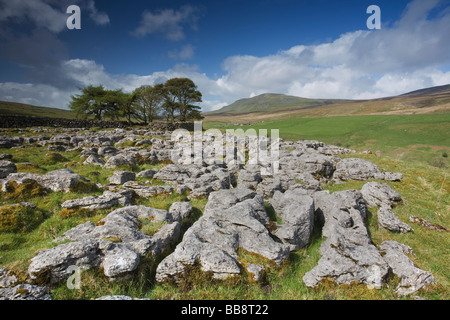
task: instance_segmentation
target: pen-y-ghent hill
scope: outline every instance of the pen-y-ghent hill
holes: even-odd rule
[[[0,299],[291,299],[449,299],[450,284],[447,257],[450,206],[449,159],[449,90],[447,86],[419,91],[396,97],[364,101],[308,100],[278,95],[264,95],[251,99],[252,113],[221,112],[205,115],[204,128],[280,129],[279,171],[271,174],[270,164],[263,162],[225,163],[219,155],[194,165],[188,145],[180,145],[172,140],[172,131],[144,126],[116,128],[69,128],[48,126],[0,129]],[[212,141],[203,135],[203,150],[212,150]],[[263,100],[265,109],[278,105],[279,111],[257,110]],[[285,110],[277,101],[290,105]],[[248,100],[239,101],[243,109]],[[247,140],[245,151],[251,146]]]

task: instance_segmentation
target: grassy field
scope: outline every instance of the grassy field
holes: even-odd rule
[[[364,158],[391,172],[402,172],[405,178],[400,182],[389,182],[392,188],[401,194],[405,202],[393,209],[397,216],[413,228],[415,232],[404,234],[397,234],[378,228],[376,221],[376,208],[371,208],[367,224],[375,246],[386,240],[395,240],[410,246],[416,255],[411,257],[418,267],[431,272],[435,278],[435,284],[415,294],[426,299],[450,300],[450,267],[448,263],[450,256],[450,238],[447,233],[439,233],[409,222],[409,216],[416,216],[446,227],[450,228],[450,181],[448,155],[450,148],[449,134],[450,114],[419,116],[366,116],[293,119],[255,124],[254,128],[279,129],[282,137],[289,140],[312,139],[362,150],[382,151],[380,155],[347,155]],[[237,251],[242,260],[264,264],[268,271],[262,283],[253,283],[246,274],[233,280],[213,281],[195,270],[181,285],[156,284],[154,278],[157,261],[143,259],[137,275],[129,282],[109,282],[100,271],[89,270],[82,273],[81,290],[69,290],[64,283],[52,289],[53,299],[92,299],[104,295],[121,294],[144,298],[165,299],[267,299],[295,300],[314,299],[332,300],[339,299],[397,299],[395,288],[400,279],[394,278],[380,290],[372,290],[363,285],[344,286],[326,282],[315,289],[309,289],[303,284],[302,276],[315,266],[320,258],[319,248],[323,240],[319,228],[315,228],[313,237],[310,245],[291,254],[289,262],[277,267],[245,251]],[[61,217],[61,202],[102,192],[89,190],[69,194],[52,192],[40,197],[26,195],[19,198],[9,198],[0,193],[0,206],[25,201],[33,202],[44,214],[45,220],[33,230],[23,233],[0,233],[0,266],[7,266],[24,279],[31,258],[35,256],[36,251],[54,246],[51,241],[72,227],[90,220],[96,223],[115,208],[95,212],[91,214],[69,217]],[[30,162],[35,164],[19,165],[19,171],[42,173],[67,167],[95,182],[105,183],[114,170],[93,166],[76,165],[81,160],[77,152],[59,152],[66,160],[46,159],[46,148],[35,146],[22,148],[0,149],[0,153],[12,153],[16,163]],[[134,198],[134,203],[167,210],[172,202],[186,200],[186,196],[176,194],[148,199]],[[351,181],[343,184],[322,184],[323,188],[332,192],[349,189],[360,189],[365,182]],[[185,228],[201,216],[207,201],[206,197],[192,201],[196,213],[190,221],[186,221]],[[204,122],[204,127],[225,129],[233,123]],[[153,165],[143,164],[131,169],[136,172],[154,167]]]
[[[359,116],[297,118],[267,121],[249,126],[236,127],[233,122],[225,122],[205,121],[203,125],[205,129],[214,128],[222,129],[229,128],[241,128],[245,130],[249,128],[260,129],[278,129],[281,137],[287,140],[309,139],[321,141],[330,144],[351,148],[358,151],[369,150],[373,152],[380,151],[381,155],[403,160],[427,162],[444,167],[450,165],[449,158],[444,155],[450,154],[450,113],[445,114],[401,115]]]

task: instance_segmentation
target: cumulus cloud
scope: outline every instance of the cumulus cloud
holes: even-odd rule
[[[373,31],[361,30],[344,34],[334,41],[309,46],[299,45],[269,56],[259,57],[245,55],[230,57],[224,61],[223,67],[226,72],[216,83],[230,97],[245,97],[266,92],[276,92],[312,98],[340,98],[359,99],[380,97],[399,94],[424,87],[449,83],[448,73],[442,73],[441,69],[450,66],[450,37],[448,37],[448,27],[450,23],[450,10],[444,10],[437,17],[429,18],[431,11],[443,3],[437,0],[426,2],[417,0],[410,3],[399,21],[392,26]]]
[[[154,12],[146,11],[142,14],[142,18],[139,26],[134,30],[132,34],[139,37],[143,37],[150,34],[160,34],[169,40],[174,41],[178,41],[185,38],[184,27],[188,26],[193,29],[197,29],[197,21],[199,17],[199,10],[193,6],[185,5],[178,10],[168,9],[161,10]]]
[[[265,93],[281,93],[310,98],[330,98],[369,99],[395,95],[422,88],[450,83],[450,38],[447,33],[450,22],[450,7],[437,0],[425,1],[415,0],[409,4],[399,21],[375,31],[362,30],[346,33],[331,41],[313,45],[299,45],[265,56],[238,55],[229,57],[222,62],[223,75],[213,79],[200,71],[200,66],[178,63],[169,69],[145,75],[124,74],[120,75],[110,74],[99,62],[82,59],[66,59],[63,49],[53,61],[52,67],[42,68],[34,74],[34,79],[43,78],[36,84],[0,83],[0,99],[65,108],[70,100],[70,95],[78,92],[78,87],[102,84],[109,89],[121,88],[129,92],[144,84],[164,83],[168,79],[176,77],[189,77],[196,83],[203,94],[202,111],[214,110],[240,99]],[[135,31],[136,35],[160,34],[173,41],[182,40],[186,26],[194,26],[198,15],[194,7],[187,6],[179,9],[144,13],[141,24]],[[173,59],[186,60],[194,54],[194,47],[187,45],[169,53]],[[15,59],[25,64],[32,59],[22,52]],[[35,38],[37,44],[40,39],[50,36],[36,33]],[[12,12],[0,12],[0,23],[5,15],[12,16]],[[16,48],[21,46],[21,39],[17,38]],[[45,71],[52,80],[44,79]],[[58,48],[58,42],[54,42],[53,47]],[[437,8],[443,9],[436,15]],[[50,38],[45,42],[52,43]]]

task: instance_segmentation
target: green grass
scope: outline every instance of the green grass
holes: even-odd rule
[[[250,126],[256,130],[263,129],[278,129],[281,137],[287,140],[309,139],[350,148],[360,151],[367,150],[374,152],[378,150],[385,156],[390,156],[408,161],[433,162],[436,166],[449,167],[450,163],[448,159],[443,156],[444,152],[450,153],[450,114],[413,115],[407,116],[358,116],[315,118],[294,118],[286,120],[268,121]],[[234,128],[232,123],[222,122],[205,122],[203,125],[205,129],[216,128],[220,129],[231,128],[248,130],[248,126]],[[438,159],[433,161],[433,157]]]
[[[422,115],[418,116],[376,116],[293,119],[257,124],[254,128],[280,129],[280,135],[286,139],[312,139],[354,148],[361,150],[369,149],[381,151],[381,156],[371,155],[346,155],[346,157],[358,157],[366,159],[389,171],[404,173],[404,179],[400,182],[387,182],[391,187],[401,194],[405,202],[393,209],[396,215],[414,229],[413,233],[397,234],[378,228],[376,220],[377,208],[371,208],[367,223],[372,240],[376,246],[385,240],[395,240],[410,246],[416,255],[411,257],[417,266],[432,273],[435,278],[435,284],[420,291],[416,295],[429,299],[448,300],[450,296],[449,238],[447,233],[434,232],[409,222],[409,216],[417,216],[448,228],[450,227],[450,177],[446,162],[442,165],[432,166],[429,159],[438,158],[448,161],[448,157],[443,157],[444,148],[436,151],[436,147],[450,147],[449,134],[450,115]],[[400,279],[394,278],[380,290],[372,290],[363,285],[342,286],[327,281],[315,289],[306,288],[301,277],[315,266],[320,258],[319,249],[324,240],[321,236],[320,228],[316,225],[310,245],[291,254],[288,262],[279,267],[267,264],[268,271],[261,283],[256,283],[244,272],[242,276],[224,281],[213,280],[194,268],[183,285],[157,284],[154,279],[155,271],[158,262],[148,257],[142,259],[139,269],[130,282],[111,282],[103,276],[101,270],[82,271],[81,290],[69,290],[64,283],[52,288],[53,299],[90,299],[111,294],[123,294],[135,297],[161,299],[270,299],[292,300],[317,299],[331,300],[340,299],[398,299],[394,290]],[[46,218],[33,230],[23,233],[0,233],[0,265],[12,269],[24,279],[29,261],[39,250],[56,246],[51,241],[72,227],[90,220],[96,223],[115,208],[94,212],[88,216],[76,216],[64,219],[60,217],[61,203],[68,200],[102,192],[51,193],[41,197],[30,197],[19,200],[33,202]],[[16,162],[32,162],[37,164],[31,168],[41,174],[63,168],[69,163],[71,169],[96,182],[105,183],[114,170],[91,165],[85,166],[76,164],[81,161],[78,153],[60,152],[68,162],[45,161],[46,148],[34,146],[23,148],[1,149],[0,153],[12,153]],[[134,203],[167,210],[173,202],[187,200],[186,195],[175,194],[146,199],[142,198],[134,199]],[[194,216],[184,221],[182,233],[202,215],[207,199],[191,200],[194,210]],[[360,189],[367,182],[361,181],[351,181],[341,184],[323,184],[323,188],[332,192],[350,189]],[[242,261],[264,263],[259,258],[241,250],[237,253]],[[206,129],[213,127],[224,129],[230,124],[204,123]],[[0,205],[15,203],[17,199],[6,199],[0,193]],[[135,170],[151,169],[162,165],[140,164]],[[271,221],[277,221],[277,214],[269,210]]]

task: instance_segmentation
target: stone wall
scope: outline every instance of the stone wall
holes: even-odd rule
[[[123,128],[131,126],[127,122],[115,121],[99,121],[79,119],[69,119],[55,118],[35,117],[0,115],[0,128],[14,128],[37,127],[53,127],[76,128],[90,128],[94,127],[105,128]],[[175,123],[155,122],[146,126],[150,129],[156,131],[172,131],[179,128],[186,129],[190,131],[194,130],[194,123]]]

